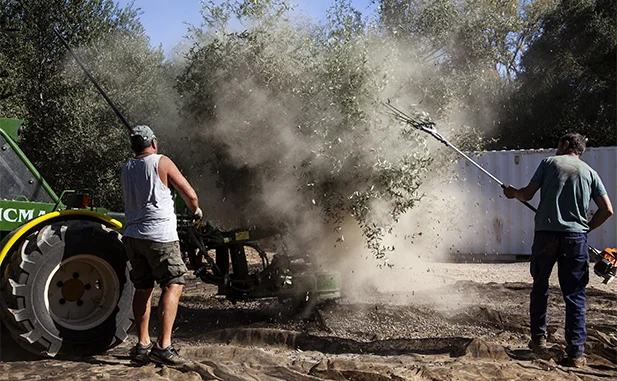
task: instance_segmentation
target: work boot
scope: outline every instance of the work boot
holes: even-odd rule
[[[148,356],[151,361],[160,364],[164,365],[179,366],[186,364],[187,360],[180,356],[173,346],[172,344],[165,348],[159,348],[157,344],[150,351]]]
[[[586,365],[586,358],[582,355],[578,357],[567,357],[566,360],[566,366],[570,367],[579,368],[580,368]]]
[[[149,360],[148,357],[148,353],[154,346],[152,342],[145,346],[138,342],[130,351],[129,354],[131,360],[131,364],[136,365],[143,365],[147,364]]]
[[[542,336],[540,337],[532,338],[529,343],[528,346],[532,351],[533,353],[538,354],[544,354],[548,351],[548,347],[546,338]]]

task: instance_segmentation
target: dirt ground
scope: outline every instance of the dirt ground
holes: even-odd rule
[[[1,337],[0,380],[169,380],[178,381],[201,380],[547,380],[617,380],[617,284],[603,285],[597,276],[592,276],[588,290],[588,341],[586,346],[587,366],[575,370],[561,365],[564,343],[564,306],[558,287],[551,288],[549,314],[550,354],[540,359],[527,350],[528,332],[528,297],[531,287],[527,263],[495,264],[440,263],[431,266],[438,271],[426,271],[419,283],[426,285],[412,290],[397,290],[395,284],[382,288],[373,284],[355,288],[353,295],[344,290],[340,300],[322,305],[310,316],[304,316],[272,299],[233,304],[216,296],[216,289],[195,279],[190,280],[182,297],[174,337],[181,354],[193,362],[179,369],[155,366],[131,367],[127,352],[135,342],[135,336],[106,354],[74,361],[34,358],[16,345],[4,330]],[[403,270],[384,269],[384,280],[407,276]]]

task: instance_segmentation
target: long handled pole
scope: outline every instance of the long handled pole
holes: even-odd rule
[[[505,184],[473,160],[467,155],[452,144],[440,134],[436,131],[434,122],[424,122],[415,120],[388,102],[384,104],[390,108],[392,114],[395,118],[404,122],[419,130],[426,132],[456,152],[498,184],[499,184],[502,189],[508,188]],[[534,212],[538,212],[536,208],[527,202],[518,200]]]
[[[128,122],[116,106],[101,87],[84,65],[79,58],[73,51],[66,41],[58,31],[53,27],[53,32],[59,39],[84,72],[89,79],[94,85],[118,117],[128,130],[130,134],[132,128]]]

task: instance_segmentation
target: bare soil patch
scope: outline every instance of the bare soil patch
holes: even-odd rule
[[[181,354],[193,361],[180,369],[154,366],[132,367],[127,356],[128,350],[135,342],[135,337],[106,354],[78,360],[38,359],[19,348],[4,330],[1,337],[0,380],[170,380],[177,381],[200,380],[558,380],[617,380],[617,296],[612,285],[603,285],[594,275],[588,289],[588,319],[587,366],[575,370],[561,365],[564,345],[564,305],[554,278],[550,298],[549,325],[551,352],[542,358],[533,355],[526,347],[528,340],[528,297],[531,287],[527,263],[501,264],[438,264],[441,271],[438,279],[426,279],[430,287],[409,290],[381,289],[371,286],[335,302],[315,306],[311,313],[282,305],[274,298],[233,304],[216,296],[216,289],[191,278],[182,297],[174,338]],[[156,324],[156,315],[154,310],[152,318]]]

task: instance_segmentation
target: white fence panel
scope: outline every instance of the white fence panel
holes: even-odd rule
[[[470,216],[474,221],[476,230],[483,230],[482,239],[477,239],[470,242],[461,242],[457,249],[462,253],[479,254],[530,255],[533,238],[534,224],[534,213],[520,202],[504,198],[502,188],[478,169],[461,158],[456,165],[459,173],[465,181],[462,185],[463,191],[475,196],[476,212]],[[527,185],[542,159],[555,154],[555,150],[544,150],[493,151],[474,154],[470,156],[480,165],[507,185],[511,184],[518,188]],[[581,158],[597,171],[605,186],[613,205],[617,208],[617,147],[601,147],[597,148],[588,148]],[[617,247],[617,216],[613,216],[604,225],[589,234],[589,244],[600,249],[607,247]],[[535,208],[539,204],[540,191],[530,202]],[[594,213],[596,209],[595,203],[590,202],[590,212]]]

